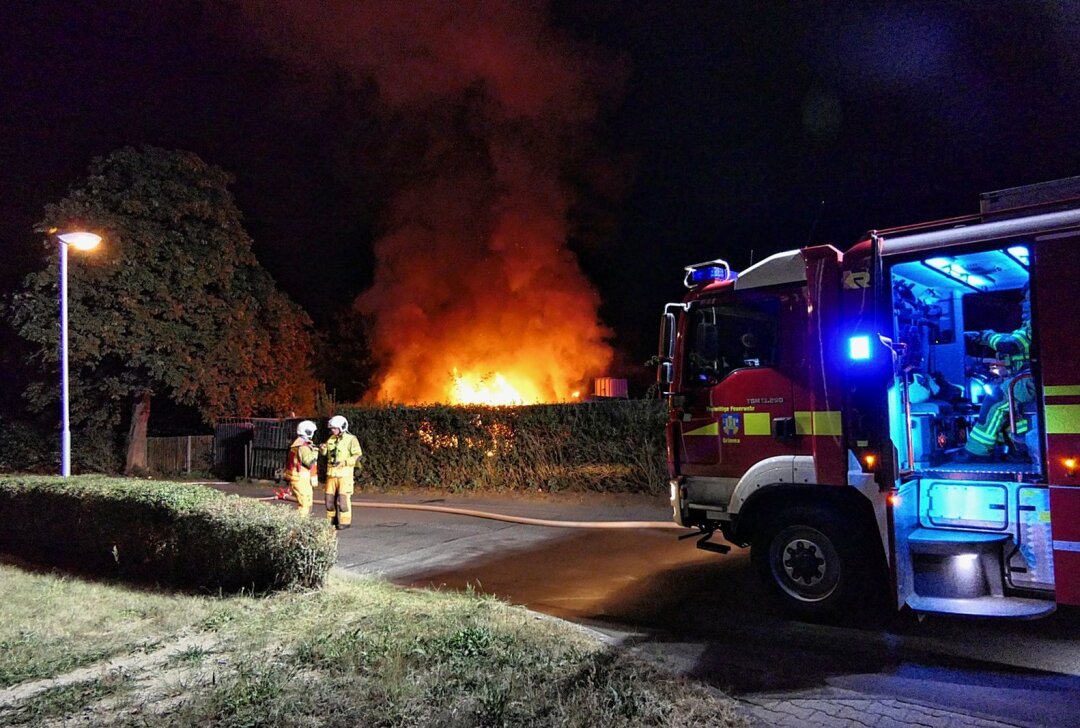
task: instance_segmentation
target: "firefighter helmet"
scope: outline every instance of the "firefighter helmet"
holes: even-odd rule
[[[317,427],[315,423],[309,420],[305,420],[300,422],[297,428],[297,434],[309,440],[310,440],[314,437]]]
[[[329,427],[339,429],[344,432],[348,432],[348,423],[346,418],[340,415],[335,415],[329,419]]]

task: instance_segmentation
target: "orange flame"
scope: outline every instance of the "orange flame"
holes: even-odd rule
[[[555,252],[561,226],[537,232],[521,221],[514,225],[504,222],[510,229],[497,232],[493,244],[502,254],[454,249],[453,245],[427,248],[427,265],[388,268],[395,276],[377,274],[375,287],[361,298],[362,306],[375,315],[374,350],[384,367],[372,395],[373,400],[410,404],[442,402],[456,404],[477,403],[502,405],[568,402],[608,368],[613,354],[605,340],[610,332],[598,321],[599,298],[569,253]],[[454,270],[456,275],[432,276],[430,269]],[[405,241],[394,236],[379,243],[388,246],[391,241],[404,245]],[[469,265],[455,266],[455,258],[471,259]]]
[[[598,145],[589,144],[595,121],[620,84],[627,69],[599,48],[580,43],[550,22],[546,3],[433,2],[315,3],[302,0],[277,0],[272,3],[240,3],[272,50],[309,68],[324,68],[336,80],[345,75],[377,95],[370,107],[391,131],[387,137],[370,136],[373,161],[382,160],[386,179],[374,252],[377,262],[373,284],[357,301],[357,310],[371,320],[369,343],[379,369],[367,400],[411,404],[447,402],[532,403],[571,401],[611,364],[610,331],[600,322],[600,299],[575,259],[570,240],[588,241],[587,229],[569,230],[585,183],[603,198],[617,194],[622,176]]]
[[[451,404],[481,404],[499,406],[530,404],[539,401],[535,398],[528,402],[524,395],[500,373],[484,375],[468,374],[460,375],[455,367],[453,374],[453,379],[448,398]]]

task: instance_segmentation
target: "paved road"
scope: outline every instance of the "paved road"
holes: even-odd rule
[[[812,625],[786,620],[768,605],[751,571],[747,552],[738,549],[725,556],[702,552],[670,530],[648,529],[613,531],[553,529],[450,515],[356,508],[354,529],[339,533],[339,566],[358,573],[379,574],[399,584],[461,589],[468,585],[543,612],[593,626],[638,651],[740,698],[750,716],[764,725],[1080,726],[1080,610],[1061,610],[1048,619],[1032,622],[973,621],[935,617],[922,621],[902,613],[883,630]],[[445,497],[412,492],[397,496],[359,496],[376,501],[426,502],[541,518],[573,520],[667,520],[666,503],[647,498],[598,496],[553,498]]]

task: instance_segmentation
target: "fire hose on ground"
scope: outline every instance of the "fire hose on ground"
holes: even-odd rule
[[[416,510],[488,519],[526,525],[561,528],[606,529],[675,529],[685,531],[686,529],[670,521],[566,521],[518,516],[446,506],[438,506],[416,503],[388,502],[377,502],[349,499],[353,506],[361,508],[377,508],[397,510]],[[291,500],[288,496],[279,492],[277,496],[258,498],[262,501]]]

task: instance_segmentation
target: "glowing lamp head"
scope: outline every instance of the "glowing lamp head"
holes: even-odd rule
[[[878,463],[878,459],[876,453],[864,453],[862,457],[862,461],[864,468],[867,472],[873,471]]]
[[[1080,463],[1076,457],[1067,457],[1062,460],[1062,463],[1066,470],[1067,476],[1072,477],[1076,474],[1078,464]]]
[[[64,244],[75,248],[79,250],[90,250],[96,247],[101,241],[101,237],[94,233],[82,231],[77,231],[58,235],[58,239]]]
[[[1008,255],[1010,256],[1023,266],[1028,267],[1030,260],[1030,256],[1029,249],[1025,246],[1010,246],[1007,250]]]
[[[851,360],[856,361],[865,361],[871,359],[870,337],[866,335],[851,336],[848,340],[848,355]]]
[[[901,502],[901,496],[897,493],[893,492],[887,496],[887,500],[890,506],[895,507],[899,506]]]

